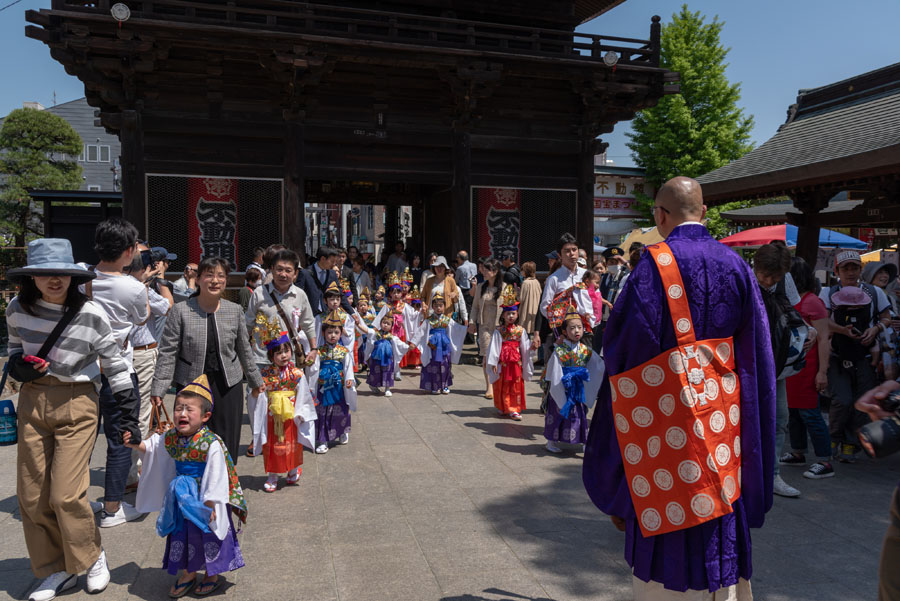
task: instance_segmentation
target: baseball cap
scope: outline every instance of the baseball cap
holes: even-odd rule
[[[581,257],[579,257],[576,262],[576,264],[580,267],[585,267],[587,266],[587,262],[585,258]]]
[[[837,254],[835,258],[835,263],[837,267],[845,263],[850,262],[862,263],[860,255],[857,251],[853,250],[846,250]]]
[[[170,262],[177,259],[177,255],[173,253],[169,253],[164,247],[151,247],[151,254],[153,261],[158,261],[165,260]]]
[[[559,259],[559,256],[558,251],[555,250],[551,252],[544,255],[547,259],[551,259],[555,260]]]

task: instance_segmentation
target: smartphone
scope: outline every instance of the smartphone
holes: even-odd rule
[[[864,334],[863,333],[859,331],[856,327],[852,327],[850,331],[855,336],[860,337]]]
[[[45,360],[33,355],[27,355],[22,358],[25,362],[39,365],[44,363]]]

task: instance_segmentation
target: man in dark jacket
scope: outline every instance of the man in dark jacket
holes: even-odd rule
[[[296,282],[297,286],[303,289],[307,296],[314,315],[317,316],[325,311],[324,291],[332,281],[340,285],[340,283],[333,267],[339,256],[338,250],[330,247],[320,247],[316,255],[317,261],[307,269],[300,270]],[[354,310],[347,298],[343,297],[341,303],[343,310],[352,314]]]

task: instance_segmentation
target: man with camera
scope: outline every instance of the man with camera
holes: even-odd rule
[[[176,258],[161,247],[149,248],[144,243],[138,245],[139,255],[136,255],[129,269],[131,276],[146,286],[150,310],[150,318],[146,323],[134,326],[129,337],[133,348],[133,367],[137,378],[140,397],[139,423],[142,433],[147,433],[150,427],[152,407],[150,397],[152,383],[158,356],[158,345],[168,312],[174,303],[174,298],[169,285],[162,277],[169,262],[169,257]],[[128,475],[126,489],[136,487],[141,460],[137,451],[132,451],[132,465]]]
[[[862,427],[860,431],[860,440],[867,453],[876,457],[882,457],[900,450],[900,381],[887,381],[863,394],[855,403],[855,409],[869,416],[873,422]],[[900,563],[900,489],[894,491],[891,503],[890,522],[883,542],[879,570],[879,601],[900,601],[900,572],[897,568]]]

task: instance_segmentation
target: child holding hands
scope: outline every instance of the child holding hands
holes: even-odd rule
[[[324,342],[319,348],[317,360],[308,373],[313,387],[316,391],[316,453],[325,453],[329,450],[328,443],[335,441],[342,445],[348,444],[351,423],[350,412],[356,410],[357,404],[352,352],[346,347],[339,343],[344,329],[344,319],[334,311],[321,322]]]
[[[500,296],[501,316],[501,325],[493,332],[487,356],[488,373],[493,389],[494,404],[500,415],[508,415],[512,420],[520,421],[525,409],[524,382],[530,380],[533,370],[531,351],[531,343],[525,330],[522,326],[517,325],[519,304],[514,286],[507,284]]]

